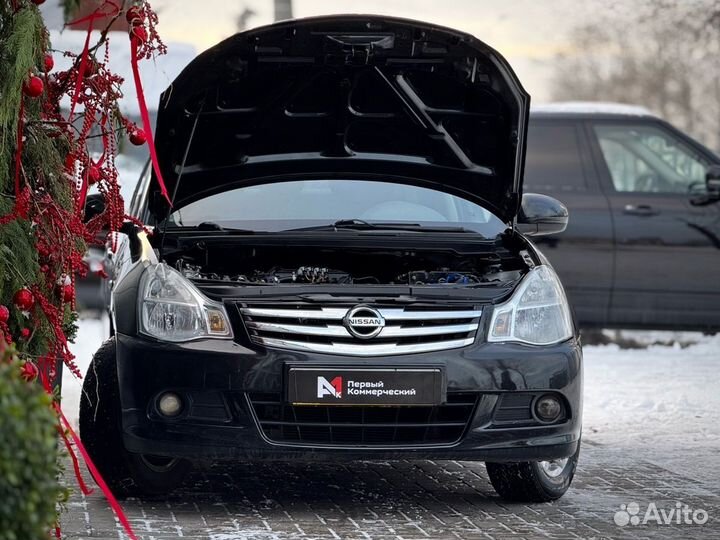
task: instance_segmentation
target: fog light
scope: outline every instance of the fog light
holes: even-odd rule
[[[177,416],[182,411],[183,405],[182,399],[179,395],[172,392],[166,392],[159,397],[158,404],[159,411],[164,415],[170,417]]]
[[[543,422],[551,422],[558,419],[562,412],[562,405],[559,399],[552,395],[543,395],[535,402],[535,413],[538,419]]]

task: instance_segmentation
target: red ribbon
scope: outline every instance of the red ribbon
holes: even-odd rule
[[[114,496],[98,471],[84,446],[65,416],[57,403],[52,403],[63,425],[70,435],[74,443],[80,451],[87,466],[94,478],[126,532],[130,540],[138,540],[125,514]]]
[[[89,20],[88,29],[83,49],[77,76],[75,88],[71,103],[71,108],[68,121],[71,124],[78,99],[83,86],[83,79],[87,64],[89,53],[89,45],[92,29],[94,19],[97,15],[97,11],[89,16]]]
[[[110,0],[105,0],[102,6],[98,8],[90,14],[84,17],[79,18],[64,24],[65,27],[77,25],[84,22],[92,22],[93,19],[100,17],[104,18],[107,17],[113,17],[117,15],[120,11],[120,6],[114,2]],[[109,12],[102,11],[109,4],[113,9]]]
[[[72,461],[76,478],[83,494],[88,495],[94,492],[92,489],[88,487],[84,480],[80,469],[79,462],[65,431],[58,424],[57,429],[67,449]]]
[[[155,148],[150,119],[147,108],[138,67],[138,52],[141,41],[133,32],[130,36],[131,48],[131,63],[141,117],[144,131],[147,136],[147,142],[152,163],[161,192],[172,208],[172,202],[167,191],[161,172]]]

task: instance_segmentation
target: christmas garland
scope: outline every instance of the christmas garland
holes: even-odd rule
[[[57,377],[56,362],[59,358],[76,376],[81,377],[67,342],[75,336],[75,275],[85,276],[89,270],[83,259],[87,244],[106,233],[112,239],[126,218],[115,163],[119,141],[126,136],[133,145],[148,144],[163,193],[164,189],[157,165],[137,62],[166,50],[156,31],[157,17],[147,1],[106,0],[91,15],[67,24],[85,23],[89,29],[82,52],[53,52],[46,27],[36,6],[45,0],[0,0],[0,340],[14,345],[23,362],[22,375],[28,382],[38,378],[50,394]],[[142,129],[124,117],[119,108],[122,78],[110,71],[108,53],[109,27],[116,18],[124,16],[128,22],[133,71],[143,124]],[[81,476],[75,449],[79,450],[132,539],[134,533],[62,413],[57,399],[53,404],[59,418],[59,430],[71,455],[82,491],[89,492]],[[105,210],[86,223],[84,219],[84,206],[90,186],[95,186],[104,199]],[[72,66],[64,71],[54,71],[54,57],[60,53],[72,59]],[[96,43],[91,43],[92,29],[99,21],[109,21]],[[92,156],[87,145],[93,138],[102,141],[101,157]],[[66,13],[71,13],[78,0],[65,0]],[[70,99],[70,111],[61,111],[61,99]]]

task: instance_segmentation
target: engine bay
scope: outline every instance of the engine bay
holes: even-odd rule
[[[513,282],[520,278],[527,267],[520,257],[508,255],[504,257],[496,251],[466,255],[450,249],[438,250],[345,248],[300,246],[233,246],[231,250],[224,246],[199,241],[186,249],[167,256],[166,261],[188,279],[200,282],[218,282],[242,285],[316,284],[347,285],[392,285],[456,287]]]

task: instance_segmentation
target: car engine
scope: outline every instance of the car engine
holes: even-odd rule
[[[213,272],[205,272],[199,265],[181,264],[176,265],[178,270],[187,278],[193,280],[231,282],[242,284],[333,284],[340,285],[363,284],[381,284],[418,286],[423,285],[471,285],[490,282],[513,281],[521,274],[517,271],[500,271],[495,268],[483,274],[445,268],[430,270],[414,270],[400,274],[394,279],[382,282],[380,277],[369,275],[354,275],[347,271],[318,266],[301,266],[295,269],[275,267],[265,270],[257,270],[248,274],[220,274]]]

